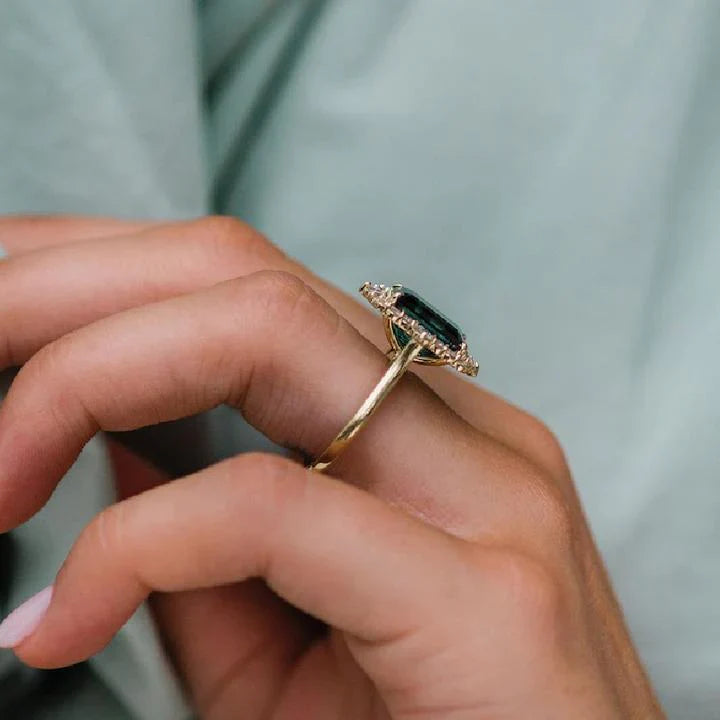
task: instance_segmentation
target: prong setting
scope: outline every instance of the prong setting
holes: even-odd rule
[[[434,356],[431,360],[425,361],[431,364],[447,364],[460,372],[473,377],[478,374],[478,365],[469,352],[463,336],[459,349],[455,349],[439,339],[436,334],[396,306],[397,301],[403,293],[401,286],[388,286],[381,284],[366,282],[360,289],[361,293],[372,306],[379,310],[384,317],[396,327]],[[423,361],[418,358],[419,363]]]

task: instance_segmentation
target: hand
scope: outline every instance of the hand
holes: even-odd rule
[[[245,454],[167,484],[132,455],[115,458],[146,492],[123,500],[100,514],[81,535],[57,577],[49,606],[12,644],[23,661],[46,668],[77,662],[100,650],[150,592],[173,658],[202,717],[462,719],[662,718],[623,621],[555,439],[539,422],[498,398],[441,370],[407,374],[327,478],[280,457]],[[226,402],[277,443],[315,457],[357,408],[384,368],[381,321],[280,253],[252,230],[234,221],[214,218],[189,223],[134,225],[87,219],[9,219],[0,223],[0,243],[25,236],[24,252],[0,264],[0,367],[24,364],[0,410],[0,531],[11,528],[37,512],[87,441],[100,430],[124,430],[182,417]]]

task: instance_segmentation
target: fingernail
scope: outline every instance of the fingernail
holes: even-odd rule
[[[52,599],[53,591],[53,586],[49,586],[28,600],[9,615],[0,625],[0,648],[14,648],[26,639],[36,630],[46,613]]]

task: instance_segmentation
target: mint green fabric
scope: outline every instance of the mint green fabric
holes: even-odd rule
[[[101,212],[126,216],[187,217],[215,209],[242,216],[320,273],[351,290],[367,279],[411,284],[463,325],[481,363],[480,382],[543,417],[563,440],[590,519],[643,656],[671,717],[686,720],[720,719],[720,373],[720,241],[720,83],[720,7],[716,2],[624,0],[543,0],[516,2],[465,0],[214,0],[194,5],[187,0],[100,2],[89,0],[8,0],[0,5],[0,212]],[[17,597],[46,585],[81,524],[111,498],[100,446],[90,447],[47,510],[20,531],[23,561]],[[134,719],[181,717],[182,701],[145,615],[140,614],[93,664],[94,672]],[[210,420],[227,453],[243,433],[225,413]]]

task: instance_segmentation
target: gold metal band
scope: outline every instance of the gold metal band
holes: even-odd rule
[[[362,405],[355,414],[320,456],[307,467],[321,472],[325,471],[351,441],[363,428],[382,402],[387,396],[423,348],[420,344],[410,340],[395,356],[386,372]]]

